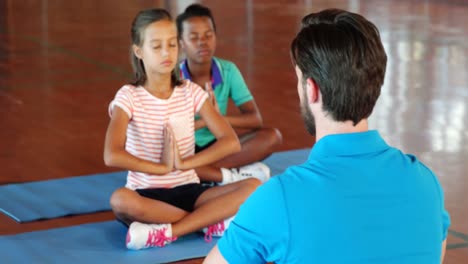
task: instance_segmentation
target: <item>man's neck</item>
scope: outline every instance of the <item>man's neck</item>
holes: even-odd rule
[[[318,141],[322,138],[328,135],[337,134],[364,132],[368,131],[368,120],[364,119],[354,126],[352,121],[340,122],[335,121],[328,119],[330,118],[316,118],[316,141]]]

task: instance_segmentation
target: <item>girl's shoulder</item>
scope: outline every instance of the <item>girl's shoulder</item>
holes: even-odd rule
[[[125,90],[132,91],[142,88],[141,86],[136,86],[132,84],[127,84],[123,85],[120,89],[121,90]]]
[[[115,95],[115,98],[123,98],[128,101],[138,101],[140,97],[144,96],[145,93],[140,90],[141,89],[145,89],[141,86],[137,86],[130,84],[126,84],[121,87],[118,90]]]

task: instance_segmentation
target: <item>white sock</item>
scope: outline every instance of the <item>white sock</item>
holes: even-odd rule
[[[233,180],[233,176],[231,170],[225,168],[221,168],[222,178],[221,185],[224,185],[232,182]]]

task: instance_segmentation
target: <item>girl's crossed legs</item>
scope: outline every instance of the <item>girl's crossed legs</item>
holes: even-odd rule
[[[236,214],[239,207],[248,197],[261,183],[258,179],[254,178],[247,179],[222,186],[211,187],[204,191],[203,190],[194,203],[192,212],[182,209],[166,202],[145,197],[135,191],[125,188],[121,188],[114,192],[110,201],[112,209],[118,219],[129,225],[134,221],[149,224],[172,224],[172,237],[179,237],[200,230],[205,227],[212,225]]]

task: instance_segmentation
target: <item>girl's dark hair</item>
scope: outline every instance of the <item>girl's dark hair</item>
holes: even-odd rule
[[[216,32],[216,27],[214,18],[210,9],[202,5],[198,4],[192,4],[187,7],[184,12],[179,15],[176,20],[176,22],[178,33],[179,39],[181,38],[183,31],[183,22],[193,17],[208,17],[212,22],[214,31]]]
[[[131,36],[132,44],[138,46],[142,46],[144,41],[144,31],[148,25],[155,22],[163,20],[167,20],[172,21],[170,13],[163,9],[155,8],[156,9],[151,9],[140,11],[135,18],[132,23],[131,32]],[[145,67],[143,61],[134,54],[132,46],[130,46],[130,58],[132,66],[134,73],[134,77],[129,83],[136,86],[142,85],[146,82],[147,78]],[[178,77],[177,70],[176,66],[171,75],[172,85],[174,86],[182,84]]]
[[[342,10],[334,9],[329,9],[316,13],[309,14],[303,18],[301,28],[291,45],[291,55],[293,62],[302,72],[304,81],[309,78],[315,81],[319,88],[322,95],[323,105],[323,110],[329,113],[334,120],[339,121],[352,120],[354,124],[370,116],[380,93],[384,80],[387,57],[380,38],[379,32],[375,25],[360,15]]]

